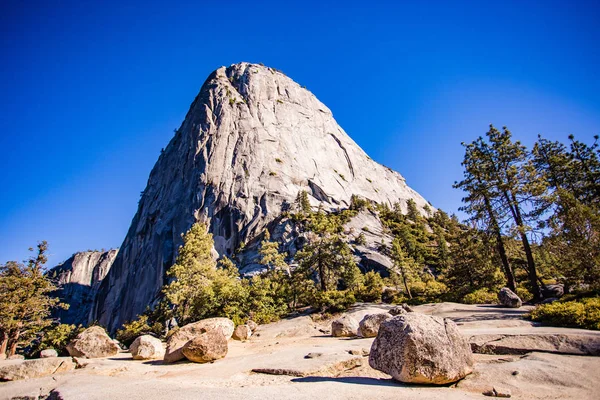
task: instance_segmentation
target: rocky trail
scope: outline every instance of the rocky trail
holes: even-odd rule
[[[392,380],[389,376],[369,367],[368,356],[374,338],[338,338],[330,336],[331,321],[314,321],[308,316],[295,317],[259,327],[255,335],[246,341],[229,340],[229,352],[224,359],[205,364],[186,362],[164,365],[162,361],[137,361],[127,351],[105,359],[78,359],[81,368],[44,377],[0,383],[0,399],[23,398],[86,399],[195,399],[199,398],[250,399],[332,399],[336,398],[359,399],[395,398],[400,399],[459,399],[484,398],[483,393],[499,395],[510,393],[516,399],[594,399],[600,387],[600,358],[588,354],[599,354],[600,332],[562,328],[539,327],[523,319],[528,307],[516,310],[490,306],[441,303],[414,307],[417,312],[451,318],[458,324],[462,334],[468,337],[474,350],[483,343],[505,341],[496,355],[493,345],[486,349],[485,354],[475,353],[474,372],[456,384],[443,386],[408,385]],[[347,313],[359,320],[365,315],[390,310],[390,305],[358,304]]]

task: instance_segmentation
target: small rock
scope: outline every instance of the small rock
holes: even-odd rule
[[[135,339],[135,341],[131,344],[130,349],[133,359],[137,360],[141,360],[162,359],[165,353],[165,350],[160,339],[154,337],[150,335],[143,335]]]
[[[504,306],[510,308],[518,308],[522,306],[522,302],[520,298],[513,292],[507,287],[503,287],[498,294],[499,303]]]
[[[363,349],[354,349],[348,350],[348,353],[352,355],[363,356],[367,356],[370,354],[370,350],[365,348],[361,348]]]
[[[40,358],[51,358],[58,357],[58,354],[56,350],[54,349],[45,349],[40,352]]]
[[[250,327],[250,329],[253,333],[257,330],[259,325],[255,322],[251,320],[248,320],[246,323],[246,325]]]
[[[495,387],[490,390],[488,390],[482,393],[483,395],[491,397],[507,398],[511,398],[511,393],[509,389],[503,388],[499,388]]]
[[[411,312],[414,312],[413,309],[406,304],[404,302],[404,304],[397,306],[394,307],[389,310],[388,313],[394,316],[400,315]]]
[[[72,341],[67,346],[67,350],[71,356],[75,357],[96,358],[108,357],[116,355],[120,350],[119,346],[113,342],[102,327],[96,326],[92,326],[82,332]]]
[[[359,327],[359,323],[352,317],[348,315],[344,315],[344,316],[332,322],[332,326],[331,330],[334,337],[352,337],[357,336]]]
[[[218,330],[210,330],[203,333],[186,343],[182,350],[183,355],[192,362],[203,363],[214,361],[225,357],[228,351],[228,345],[226,337]]]
[[[252,335],[252,330],[249,325],[238,325],[235,329],[233,333],[232,338],[236,340],[243,341],[250,339]]]
[[[323,353],[316,352],[313,352],[309,353],[303,358],[308,359],[317,358],[323,355]]]
[[[368,314],[360,321],[359,326],[358,335],[367,338],[376,337],[380,327],[381,323],[393,317],[388,313],[379,313],[377,314]]]
[[[7,357],[7,360],[23,360],[26,358],[22,355],[18,354],[14,354],[14,355]]]

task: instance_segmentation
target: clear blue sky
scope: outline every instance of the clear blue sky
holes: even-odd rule
[[[44,239],[50,241],[50,264],[56,264],[77,250],[118,247],[123,240],[154,162],[177,128],[207,75],[215,68],[241,61],[262,62],[283,71],[327,104],[340,124],[372,158],[402,173],[411,186],[440,208],[454,213],[460,205],[461,193],[450,187],[461,175],[462,141],[470,141],[485,132],[489,123],[509,126],[515,135],[529,145],[539,132],[550,138],[565,140],[570,132],[587,141],[600,132],[600,7],[597,1],[434,2],[430,1],[297,2],[195,1],[176,6],[150,1],[126,2],[38,1],[0,1],[0,169],[0,262],[27,257],[27,248]]]

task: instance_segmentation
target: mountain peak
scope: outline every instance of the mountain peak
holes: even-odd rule
[[[300,191],[307,191],[312,206],[320,206],[326,211],[348,208],[352,194],[379,203],[393,204],[411,199],[422,209],[428,203],[407,185],[400,174],[372,160],[344,131],[333,118],[331,111],[310,92],[279,71],[265,66],[245,62],[219,68],[209,76],[192,104],[184,121],[152,170],[134,219],[113,266],[100,290],[96,318],[103,324],[119,324],[134,317],[154,301],[164,282],[165,272],[175,260],[177,247],[181,244],[180,235],[198,220],[207,223],[215,241],[215,250],[221,256],[232,256],[239,246],[255,239],[293,204]],[[252,257],[242,256],[239,261],[242,270],[252,263]]]

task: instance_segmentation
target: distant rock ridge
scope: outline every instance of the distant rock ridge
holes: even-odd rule
[[[109,271],[118,253],[118,249],[112,249],[108,251],[88,251],[75,253],[63,263],[46,272],[60,287],[59,291],[55,293],[63,302],[67,302],[70,306],[68,310],[56,309],[53,316],[60,319],[61,323],[86,325],[93,321],[91,313],[101,283]]]
[[[400,174],[372,160],[337,124],[330,110],[310,92],[277,70],[260,65],[243,62],[218,69],[209,76],[190,108],[183,123],[162,153],[151,172],[136,213],[113,266],[101,285],[93,313],[95,319],[112,331],[156,302],[160,289],[165,282],[165,272],[174,262],[182,234],[196,221],[206,222],[215,239],[215,250],[221,256],[232,256],[240,246],[255,242],[265,227],[278,232],[273,239],[287,238],[293,248],[293,228],[279,218],[282,212],[290,209],[300,191],[307,191],[312,206],[322,205],[326,211],[349,207],[351,195],[356,195],[374,202],[405,205],[406,200],[413,199],[421,210],[428,202],[407,185]],[[238,254],[239,267],[245,273],[256,269],[256,248]],[[384,265],[390,261],[370,249],[364,249],[365,254],[378,265]]]

